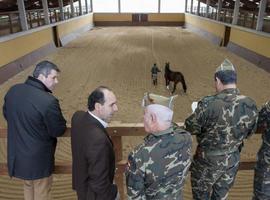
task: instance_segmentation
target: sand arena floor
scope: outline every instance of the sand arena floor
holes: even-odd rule
[[[191,112],[190,106],[193,101],[197,101],[203,96],[214,93],[213,74],[216,68],[225,58],[229,58],[236,67],[238,74],[238,86],[242,94],[252,97],[257,103],[259,108],[270,96],[269,86],[270,80],[270,74],[241,58],[229,52],[225,49],[213,45],[206,40],[180,27],[108,27],[104,28],[96,28],[45,58],[58,64],[61,70],[60,81],[54,93],[59,99],[65,117],[69,124],[73,113],[77,110],[85,110],[88,94],[99,85],[109,86],[115,93],[118,99],[119,112],[113,118],[113,123],[138,123],[142,122],[141,100],[144,92],[152,92],[169,97],[170,93],[165,87],[163,73],[159,74],[157,88],[151,84],[150,69],[154,62],[164,71],[164,65],[168,60],[171,64],[171,69],[175,71],[181,71],[185,76],[188,88],[187,95],[183,93],[181,85],[178,85],[176,92],[179,96],[175,102],[174,122],[182,122]],[[253,171],[239,171],[234,188],[230,192],[229,199],[235,200],[251,198],[253,175]],[[76,199],[75,194],[71,189],[71,175],[56,175],[53,187],[53,198],[59,200],[67,200]],[[17,200],[23,199],[21,182],[9,180],[8,176],[0,176],[0,200],[12,199]],[[254,160],[261,141],[260,134],[252,137],[248,140],[242,153],[242,160]],[[0,94],[0,102],[2,106],[4,95],[13,84],[23,82],[33,70],[32,66],[1,85]],[[71,161],[70,139],[59,139],[56,156],[56,161]],[[129,151],[142,141],[142,137],[123,137],[124,158],[126,158]],[[0,162],[6,162],[6,140],[0,140]],[[189,180],[187,181],[185,191],[185,199],[191,199]],[[6,123],[1,114],[0,119],[0,127],[6,127]]]

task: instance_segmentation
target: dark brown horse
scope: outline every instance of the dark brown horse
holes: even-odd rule
[[[166,83],[166,87],[168,88],[170,81],[174,82],[174,86],[173,89],[172,94],[175,92],[176,86],[180,81],[182,84],[183,89],[186,94],[187,87],[185,82],[184,75],[180,72],[174,72],[170,70],[169,62],[165,64],[165,72],[164,76]]]

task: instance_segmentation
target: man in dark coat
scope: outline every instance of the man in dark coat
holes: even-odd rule
[[[115,156],[112,142],[106,130],[107,124],[110,120],[114,112],[118,110],[114,93],[106,87],[101,86],[94,90],[90,95],[88,99],[88,111],[78,111],[73,115],[71,125],[71,142],[73,162],[72,169],[72,181],[73,189],[76,190],[77,194],[79,200],[113,200],[118,199],[117,186],[113,183],[115,171]]]
[[[8,167],[9,175],[24,180],[24,197],[28,200],[49,200],[51,197],[52,174],[54,167],[54,155],[57,141],[56,137],[61,136],[64,132],[66,128],[66,122],[62,115],[58,100],[53,96],[51,91],[58,82],[57,78],[60,71],[56,65],[48,61],[43,61],[37,64],[32,77],[29,76],[25,83],[18,84],[10,88],[5,97],[3,109],[4,116],[7,121],[8,137]]]

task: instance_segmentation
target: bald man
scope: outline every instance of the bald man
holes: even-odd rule
[[[182,199],[182,191],[191,161],[191,151],[192,139],[190,133],[180,128],[175,124],[172,123],[173,111],[166,106],[157,104],[158,101],[152,101],[154,104],[147,105],[144,110],[144,126],[145,130],[148,134],[143,143],[136,147],[134,151],[130,153],[126,170],[126,182],[128,199],[147,199],[163,200]]]

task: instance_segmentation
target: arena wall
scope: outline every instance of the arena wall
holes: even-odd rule
[[[183,26],[184,24],[184,13],[153,13],[145,14],[138,13],[134,14],[130,13],[95,13],[94,16],[94,22],[96,26],[139,26],[137,25],[144,26],[154,25],[161,26]],[[133,15],[143,15],[148,19],[141,21],[134,21],[133,17],[135,16]]]
[[[78,37],[81,33],[90,29],[93,27],[93,13],[86,15],[62,22],[57,23],[29,30],[29,31],[22,32],[6,36],[0,38],[0,47],[1,51],[0,56],[0,84],[7,80],[19,72],[32,65],[40,59],[56,50],[56,47],[66,45],[70,41]]]
[[[269,72],[270,72],[270,34],[267,34],[239,27],[231,27],[230,38],[229,44],[228,44],[227,48],[231,51],[240,56],[243,57],[258,66],[264,69]]]
[[[65,45],[69,42],[77,37],[83,32],[90,30],[94,25],[93,17],[93,13],[90,13],[90,14],[79,17],[74,18],[67,21],[65,21],[56,25],[58,37],[60,41],[60,46],[64,46]]]
[[[201,17],[194,15],[190,15],[192,14],[185,13],[185,27],[186,27],[196,33],[206,38],[215,44],[220,45],[222,44],[225,30],[225,25],[222,23],[216,22],[216,21]]]
[[[131,22],[132,20],[132,14],[130,13],[94,13],[94,20],[95,24],[99,22],[107,22],[105,21],[110,22]]]
[[[261,35],[257,32],[248,32],[245,30],[240,30],[239,28],[233,27],[232,26],[231,33],[230,42],[232,42],[240,46],[244,47],[248,49],[264,56],[270,58],[270,35],[266,36],[267,35]]]
[[[151,13],[153,14],[148,14],[148,22],[152,25],[168,25],[183,26],[185,21],[185,14],[183,13]]]
[[[46,29],[35,31],[37,32],[25,32],[25,34],[21,34],[16,37],[11,38],[1,42],[0,44],[0,48],[2,53],[0,55],[0,66],[2,66],[11,62],[29,53],[53,42],[53,38],[52,36],[51,29],[49,28],[44,28]]]
[[[0,56],[0,83],[2,83],[11,77],[24,69],[35,62],[42,57],[50,52],[52,52],[56,49],[53,38],[52,29],[49,27],[41,27],[43,28],[38,28],[34,30],[24,32],[12,35],[13,36],[5,37],[1,38],[0,43],[0,47],[1,51]]]
[[[259,32],[253,30],[219,22],[213,20],[190,14],[186,13],[185,16],[185,26],[192,31],[206,38],[215,44],[221,46],[227,47],[227,49],[240,56],[269,72],[270,72],[270,34]]]

